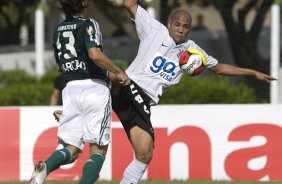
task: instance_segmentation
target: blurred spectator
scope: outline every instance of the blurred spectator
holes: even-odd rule
[[[198,14],[196,18],[196,23],[192,28],[192,30],[207,30],[208,29],[204,23],[204,16],[202,14]]]
[[[24,47],[28,45],[29,38],[28,31],[28,26],[26,24],[22,24],[24,25],[21,25],[20,29],[20,33],[19,37],[20,41],[20,45]]]
[[[63,80],[63,75],[61,74],[57,76],[54,82],[54,86],[53,89],[50,99],[50,105],[62,105],[62,91],[66,85],[66,83],[64,79]]]

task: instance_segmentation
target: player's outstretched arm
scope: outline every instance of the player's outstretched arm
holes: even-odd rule
[[[277,80],[277,79],[261,72],[255,70],[244,68],[242,68],[234,66],[227,64],[218,63],[218,64],[213,67],[212,67],[209,69],[217,74],[222,75],[245,76],[252,76],[259,80],[265,81],[268,82],[275,80]]]
[[[102,52],[100,48],[93,47],[89,49],[88,48],[88,53],[91,60],[100,67],[104,69],[106,69],[114,74],[118,82],[123,85],[128,85],[130,82],[130,80],[123,70],[117,66]]]
[[[135,16],[137,11],[138,3],[137,5],[137,0],[123,0],[123,4],[127,9],[132,17],[135,18]]]

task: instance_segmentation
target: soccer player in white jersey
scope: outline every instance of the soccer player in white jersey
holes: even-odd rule
[[[186,38],[191,30],[191,15],[187,12],[183,10],[177,10],[172,13],[168,20],[167,27],[151,17],[142,7],[138,5],[136,0],[123,0],[124,5],[131,15],[135,23],[136,28],[140,43],[137,55],[126,71],[127,75],[131,78],[132,83],[128,86],[123,87],[119,85],[114,85],[112,89],[113,108],[120,119],[135,152],[135,157],[125,170],[120,184],[137,184],[140,180],[147,168],[151,160],[154,146],[154,131],[150,119],[150,106],[157,104],[165,89],[178,83],[183,74],[179,67],[179,58],[182,52],[190,48],[196,48],[203,52],[207,60],[207,68],[216,73],[222,75],[239,75],[252,76],[259,80],[269,82],[276,79],[263,73],[250,69],[242,68],[220,63],[214,58],[210,56],[194,42]]]
[[[80,184],[92,184],[98,179],[100,171],[104,162],[111,136],[111,101],[109,75],[117,79],[121,85],[128,85],[130,80],[123,70],[114,64],[102,51],[102,36],[99,28],[99,24],[93,19],[85,18],[86,10],[86,5],[84,0],[60,0],[61,9],[64,14],[66,19],[56,26],[53,36],[53,45],[56,62],[67,84],[62,93],[63,101],[63,113],[60,119],[58,129],[58,141],[64,146],[62,149],[56,150],[44,161],[39,161],[35,166],[30,181],[31,184],[42,184],[50,173],[57,169],[61,166],[73,162],[83,150],[85,142],[88,142],[90,147],[90,155],[83,168]]]

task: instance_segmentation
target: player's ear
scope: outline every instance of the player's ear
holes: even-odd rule
[[[188,31],[187,35],[191,33],[192,29],[191,27]]]
[[[169,30],[171,26],[171,22],[169,20],[167,23],[167,27]]]

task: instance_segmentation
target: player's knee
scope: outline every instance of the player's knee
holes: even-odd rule
[[[77,155],[74,156],[72,155],[71,159],[66,163],[69,164],[73,163],[78,159],[78,155],[76,156]]]
[[[148,150],[144,150],[135,152],[136,159],[143,163],[148,164],[149,164],[153,157],[153,151],[149,149]]]
[[[136,156],[137,160],[138,160],[143,163],[148,164],[149,164],[152,159],[152,154],[139,154],[137,155],[136,153]]]
[[[64,147],[69,150],[71,156],[69,161],[68,164],[73,163],[79,156],[79,155],[81,152],[79,149],[73,146],[68,145]]]
[[[72,156],[72,162],[74,162],[77,158],[78,160],[79,155],[78,151],[76,154],[75,152]]]
[[[143,144],[139,144],[134,146],[135,156],[139,161],[145,163],[145,164],[149,164],[152,159],[153,155],[153,144],[147,143]]]

